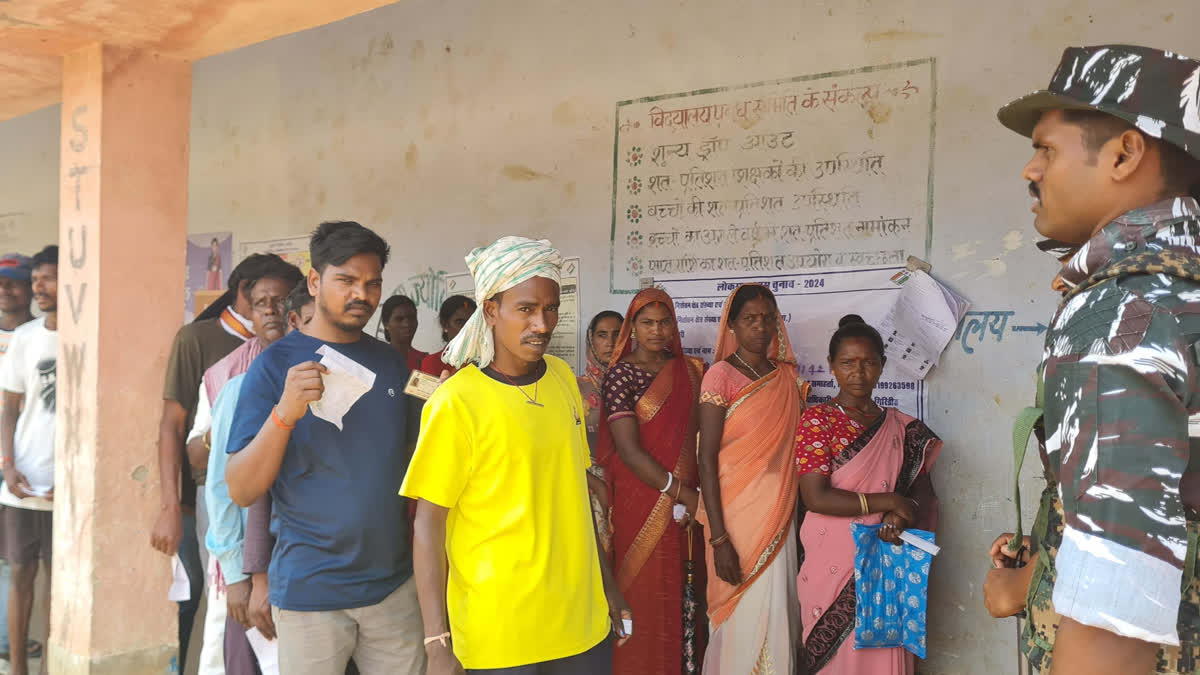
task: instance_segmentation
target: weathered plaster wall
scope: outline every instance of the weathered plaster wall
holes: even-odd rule
[[[935,56],[938,80],[932,256],[935,274],[972,300],[978,310],[1013,310],[1012,324],[1047,322],[1055,301],[1048,287],[1056,263],[1036,251],[1022,170],[1030,144],[999,126],[994,111],[1010,99],[1045,84],[1067,44],[1137,42],[1197,55],[1193,37],[1200,6],[1169,0],[1150,0],[1137,4],[1077,0],[1007,3],[948,0],[762,1],[444,3],[422,0],[391,6],[344,22],[201,61],[194,68],[189,227],[192,232],[232,230],[241,241],[299,235],[324,219],[354,218],[388,235],[395,257],[386,273],[389,289],[424,273],[457,272],[468,249],[509,233],[549,237],[568,254],[583,255],[583,314],[626,304],[607,295],[615,101],[645,96],[788,77]],[[991,673],[1013,668],[1013,625],[986,617],[980,596],[988,542],[1012,523],[1009,438],[1012,418],[1032,397],[1032,372],[1041,348],[1037,334],[1006,332],[1000,342],[990,335],[969,354],[955,342],[930,380],[930,422],[947,443],[934,477],[943,502],[939,540],[946,549],[934,569],[928,673]],[[29,211],[31,226],[53,228],[57,111],[0,124],[0,212]],[[432,311],[423,307],[418,347],[436,347]],[[1029,465],[1024,487],[1029,513],[1040,483]],[[9,138],[24,150],[13,160]]]
[[[15,252],[31,255],[45,245],[57,242],[59,188],[58,183],[60,108],[56,105],[0,123],[0,254]]]

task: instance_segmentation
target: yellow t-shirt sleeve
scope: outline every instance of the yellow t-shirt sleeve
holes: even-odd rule
[[[460,400],[446,392],[438,392],[425,405],[422,413],[419,439],[400,491],[400,495],[415,499],[420,498],[446,508],[455,507],[469,479],[472,466],[469,422]]]

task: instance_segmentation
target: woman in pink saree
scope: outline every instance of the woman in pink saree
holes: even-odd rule
[[[885,363],[883,342],[878,332],[855,314],[843,318],[830,342],[829,365],[841,391],[830,402],[811,407],[803,414],[796,436],[796,466],[806,514],[800,529],[801,565],[797,585],[804,626],[803,632],[807,672],[834,675],[910,675],[915,672],[915,657],[902,648],[854,649],[855,608],[854,545],[850,532],[850,523],[883,524],[879,537],[895,544],[904,528],[935,529],[937,503],[929,473],[941,448],[941,440],[920,421],[891,408],[882,409],[871,399]]]

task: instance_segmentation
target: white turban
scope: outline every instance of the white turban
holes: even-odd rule
[[[445,362],[457,368],[474,361],[482,368],[490,364],[494,357],[494,344],[492,330],[487,324],[483,314],[484,301],[531,278],[542,277],[559,283],[563,256],[546,240],[532,240],[524,237],[506,236],[489,246],[474,249],[465,259],[475,285],[474,293],[477,307],[461,331],[447,346],[443,356]]]

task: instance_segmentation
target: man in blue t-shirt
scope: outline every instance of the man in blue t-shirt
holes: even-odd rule
[[[269,490],[274,504],[271,529],[277,538],[270,565],[270,597],[279,641],[280,671],[292,675],[342,675],[351,656],[363,675],[420,674],[425,666],[423,632],[412,569],[407,501],[397,495],[409,461],[406,425],[408,398],[402,393],[409,373],[403,358],[388,345],[361,332],[381,299],[382,272],[390,251],[379,235],[355,222],[323,223],[311,237],[308,288],[316,300],[316,313],[305,332],[294,331],[273,344],[255,360],[245,377],[228,444],[229,461],[225,474],[231,498],[247,507]],[[366,391],[359,396],[353,382],[361,382]]]

